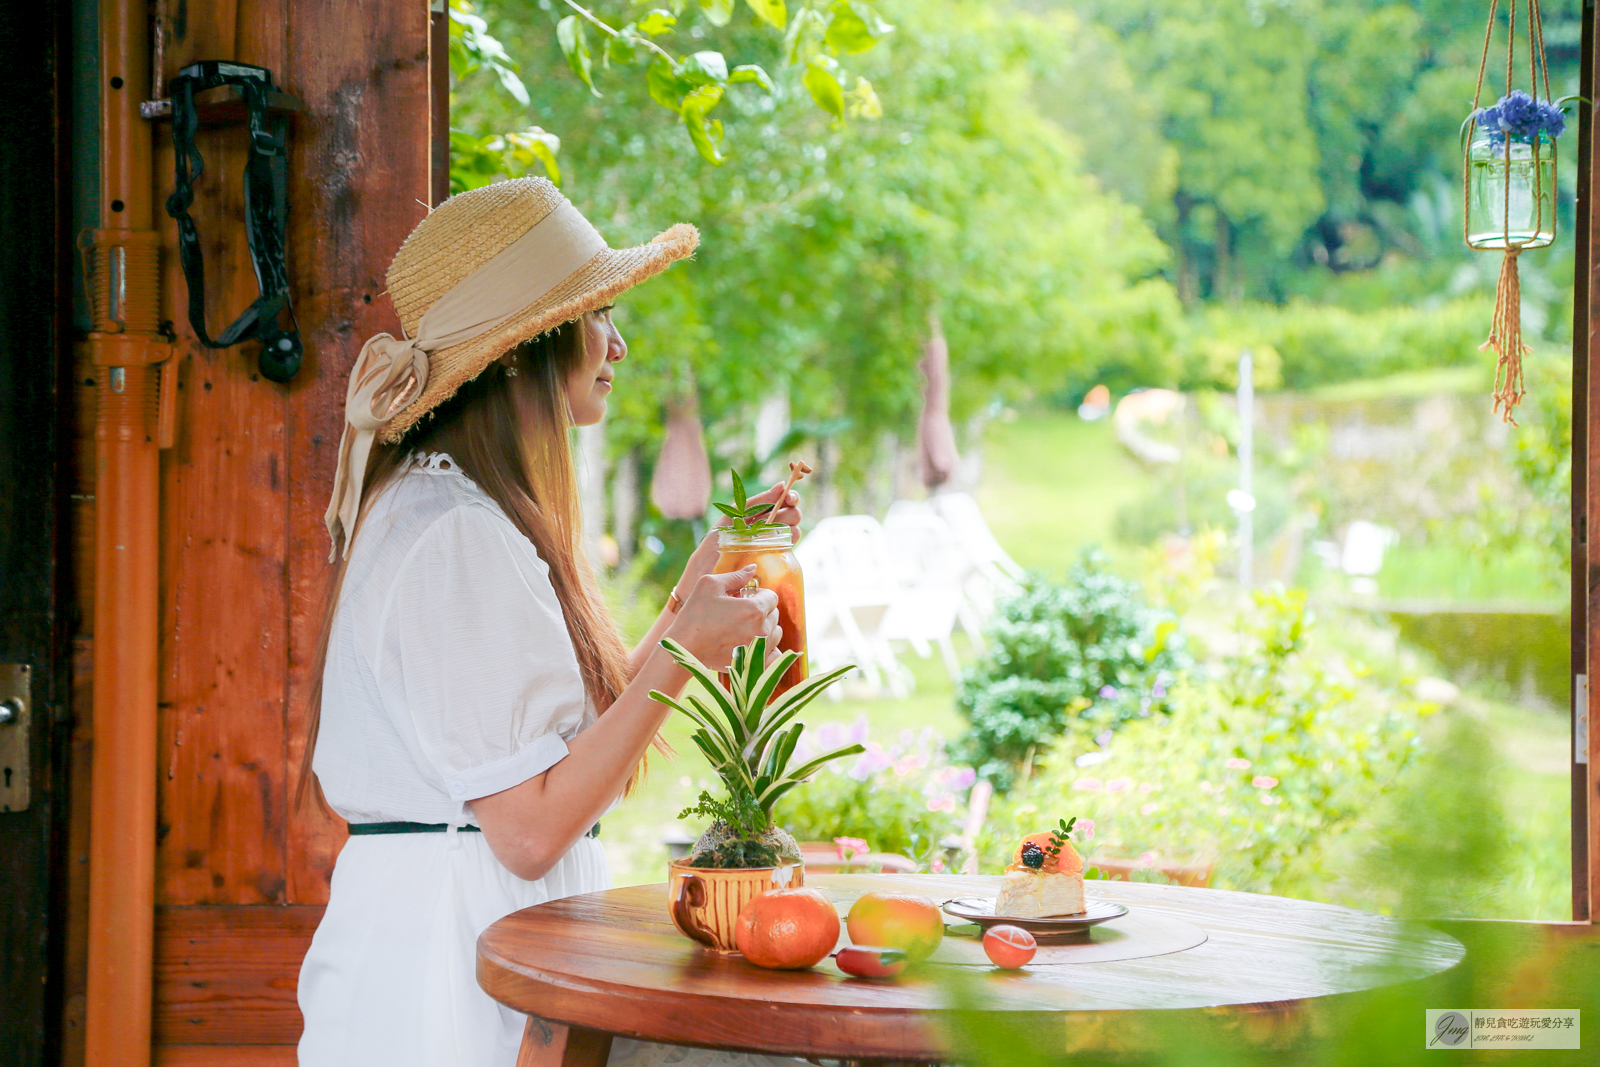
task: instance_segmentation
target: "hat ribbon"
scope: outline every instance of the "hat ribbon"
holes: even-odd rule
[[[350,375],[334,488],[324,519],[332,541],[330,561],[348,552],[361,504],[365,470],[378,430],[423,395],[429,378],[429,355],[482,336],[547,295],[607,247],[604,240],[576,208],[565,200],[526,233],[451,288],[425,311],[414,338],[396,338],[385,332],[371,337],[363,346]]]

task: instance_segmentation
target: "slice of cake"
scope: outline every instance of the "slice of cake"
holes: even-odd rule
[[[1082,914],[1086,911],[1082,860],[1069,839],[1075,818],[1070,822],[1061,822],[1058,830],[1029,835],[1019,844],[1005,873],[995,908],[996,916],[1022,918],[1062,917]]]

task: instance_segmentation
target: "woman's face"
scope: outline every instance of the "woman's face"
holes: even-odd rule
[[[625,358],[628,349],[612,321],[611,307],[584,314],[578,321],[580,352],[579,361],[566,379],[566,391],[572,422],[579,426],[598,424],[606,415],[606,400],[611,390],[615,364]]]

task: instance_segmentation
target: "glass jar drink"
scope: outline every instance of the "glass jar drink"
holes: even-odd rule
[[[719,530],[719,557],[712,573],[727,573],[753,564],[756,569],[754,584],[774,592],[778,601],[778,623],[782,630],[779,649],[801,653],[799,658],[785,674],[775,691],[774,697],[808,677],[803,584],[801,570],[793,551],[791,527],[783,526],[775,529],[759,529],[742,533],[725,527]]]
[[[1556,234],[1556,152],[1554,143],[1546,133],[1535,134],[1537,144],[1499,138],[1479,132],[1468,148],[1467,244],[1474,249],[1537,248],[1551,244]]]

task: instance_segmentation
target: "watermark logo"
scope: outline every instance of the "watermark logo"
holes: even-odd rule
[[[1448,1047],[1462,1046],[1467,1042],[1471,1032],[1471,1021],[1459,1011],[1447,1011],[1438,1015],[1431,1025],[1432,1036],[1429,1042],[1429,1048],[1441,1045]]]
[[[1581,1049],[1580,1011],[1573,1009],[1426,1009],[1425,1014],[1425,1047],[1429,1049]]]

